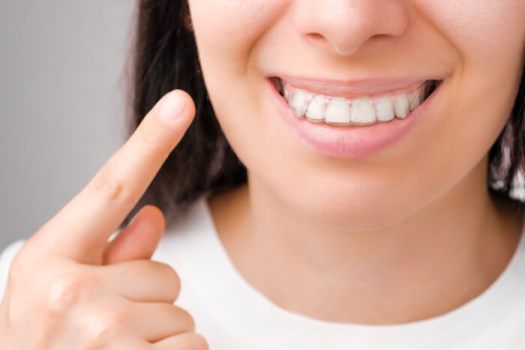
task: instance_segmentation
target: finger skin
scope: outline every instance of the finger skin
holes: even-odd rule
[[[77,337],[73,341],[80,341],[79,344],[90,344],[100,346],[110,344],[120,338],[141,339],[146,342],[153,343],[173,336],[195,331],[195,321],[188,311],[172,304],[162,303],[140,303],[130,302],[117,296],[113,297],[101,294],[85,302],[74,306],[70,316],[73,327],[69,335]]]
[[[195,322],[192,316],[184,309],[173,304],[161,303],[131,303],[129,308],[130,322],[131,322],[130,329],[134,331],[141,339],[145,339],[149,342],[156,342],[169,337],[180,334],[195,331]]]
[[[110,287],[116,293],[130,300],[140,302],[159,302],[174,303],[180,292],[181,282],[177,272],[171,267],[163,263],[149,260],[135,260],[123,263],[101,266],[96,266],[96,272],[97,280],[103,284]]]
[[[152,349],[157,350],[209,350],[209,346],[205,338],[201,335],[196,333],[189,332],[170,337],[155,343],[153,345]]]
[[[154,206],[145,206],[137,213],[128,226],[121,231],[118,235],[106,248],[104,252],[103,264],[113,264],[132,260],[149,259],[153,254],[164,233],[165,223],[164,216],[160,210]]]
[[[36,245],[35,253],[42,252],[58,254],[80,262],[98,264],[102,263],[102,255],[108,240],[141,197],[170,153],[182,137],[193,119],[195,112],[195,106],[190,96],[181,90],[176,90],[163,97],[144,119],[130,139],[111,157],[82,191],[75,197],[54,217],[37,232],[27,245],[27,250]],[[178,113],[177,106],[180,102],[184,105],[182,113],[175,119],[168,122],[159,117]]]

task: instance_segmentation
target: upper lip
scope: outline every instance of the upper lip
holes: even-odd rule
[[[409,93],[414,91],[423,85],[436,79],[419,77],[397,78],[389,79],[385,78],[350,80],[339,80],[301,77],[286,75],[281,75],[273,77],[279,79],[284,83],[297,88],[324,95],[346,97],[350,98],[362,96],[371,96],[401,93]]]

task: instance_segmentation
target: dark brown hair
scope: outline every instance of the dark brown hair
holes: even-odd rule
[[[194,121],[180,143],[171,154],[131,215],[144,204],[156,204],[169,216],[186,207],[203,194],[222,192],[246,182],[247,177],[246,170],[228,143],[215,117],[201,73],[197,51],[186,1],[182,0],[139,0],[133,61],[132,104],[130,132],[134,130],[146,114],[164,94],[176,88],[185,90],[193,97],[196,105],[196,116]],[[519,89],[514,107],[505,127],[489,152],[489,189],[511,196],[512,181],[518,172],[524,168],[524,156],[525,132],[523,121],[525,114],[525,76],[522,75]]]

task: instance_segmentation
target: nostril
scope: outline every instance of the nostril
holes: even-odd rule
[[[330,43],[326,40],[326,37],[319,33],[315,32],[311,32],[305,35],[305,37],[306,41],[310,44],[318,48],[323,50],[330,49],[331,47]]]
[[[323,35],[318,33],[313,32],[307,34],[306,37],[312,44],[323,50],[327,50],[331,52],[334,52],[342,56],[347,56],[356,50],[355,49],[346,47],[348,48],[341,49],[335,42],[327,40],[327,37]]]
[[[376,41],[387,40],[392,38],[392,36],[388,34],[377,34],[373,36],[368,40],[372,41]]]
[[[309,37],[314,40],[318,41],[322,41],[324,38],[321,34],[317,33],[309,33],[308,36]]]

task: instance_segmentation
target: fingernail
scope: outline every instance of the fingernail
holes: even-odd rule
[[[185,99],[179,93],[173,92],[164,97],[163,101],[161,103],[159,110],[158,116],[161,121],[169,123],[179,118],[183,113],[186,107]]]

